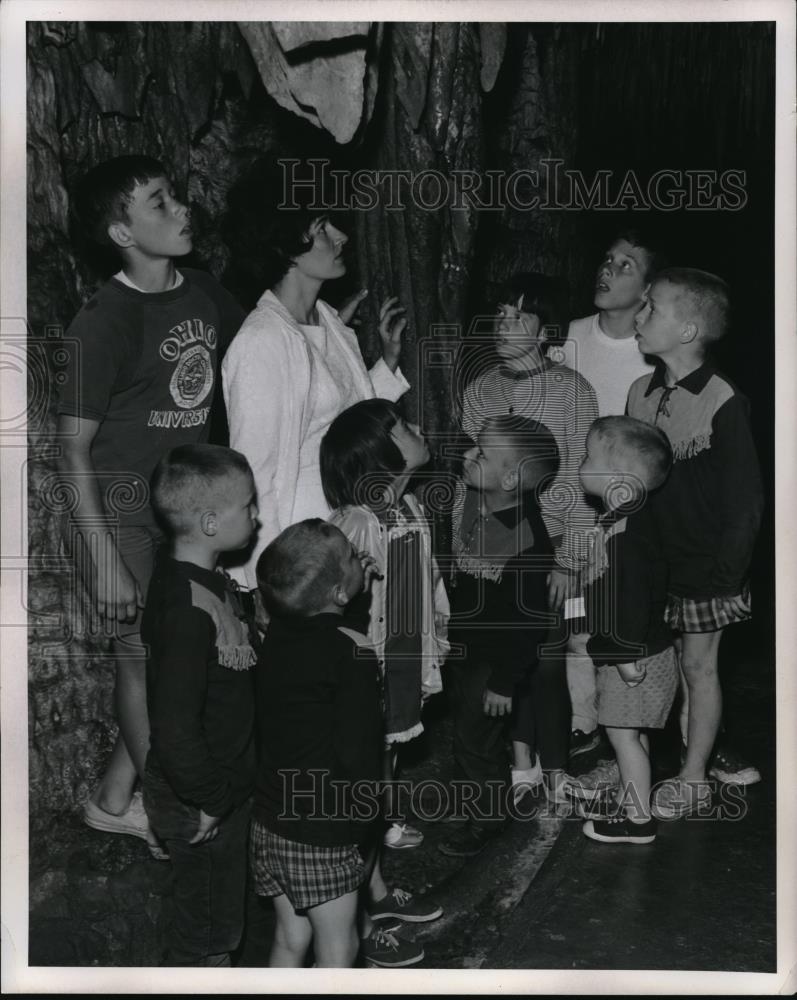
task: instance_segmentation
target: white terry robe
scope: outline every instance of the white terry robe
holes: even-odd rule
[[[317,302],[319,326],[301,326],[270,290],[264,293],[233,339],[222,364],[222,383],[230,430],[230,446],[245,455],[253,470],[258,497],[260,529],[252,554],[244,565],[229,568],[232,576],[246,589],[256,589],[255,562],[267,544],[289,525],[309,517],[326,518],[330,512],[321,487],[319,452],[320,440],[335,416],[356,402],[377,396],[395,401],[410,387],[398,368],[394,374],[382,359],[366,371],[355,332],[343,324],[335,310],[321,300]]]

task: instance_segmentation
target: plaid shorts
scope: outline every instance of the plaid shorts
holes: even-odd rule
[[[249,853],[250,867],[257,895],[269,897],[285,894],[297,912],[340,897],[358,888],[365,880],[365,864],[357,845],[326,847],[301,843],[284,838],[254,820],[251,825]]]
[[[668,594],[664,617],[668,625],[677,632],[702,633],[717,631],[733,623],[751,619],[751,613],[729,613],[720,605],[720,599],[696,600]],[[746,604],[750,604],[750,588],[745,587],[741,595]]]

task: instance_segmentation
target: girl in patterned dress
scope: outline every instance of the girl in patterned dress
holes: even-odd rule
[[[369,606],[358,610],[368,621],[363,627],[375,649],[382,675],[385,722],[385,780],[390,782],[395,775],[396,745],[410,740],[422,733],[421,703],[442,689],[440,667],[449,648],[446,636],[449,605],[443,581],[433,555],[429,521],[421,505],[407,488],[412,475],[429,461],[429,448],[417,425],[408,423],[395,403],[381,398],[358,402],[334,419],[321,444],[320,456],[322,483],[327,501],[334,511],[330,519],[354,544],[376,562],[377,575],[372,586]],[[414,847],[424,839],[421,833],[404,823],[394,822],[384,836],[387,847]]]

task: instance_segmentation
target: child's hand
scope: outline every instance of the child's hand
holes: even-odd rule
[[[194,837],[188,842],[191,844],[205,843],[215,838],[218,834],[219,823],[222,818],[211,816],[200,809],[200,814],[198,827]]]
[[[397,368],[401,349],[401,338],[407,324],[404,308],[398,303],[398,297],[390,297],[381,304],[380,313],[379,333],[382,344],[382,355],[385,362],[393,372]]]
[[[641,683],[644,679],[646,675],[646,667],[636,661],[617,665],[617,669],[621,677],[628,687],[634,687]]]
[[[492,717],[500,717],[511,712],[512,706],[512,696],[504,696],[485,688],[483,695],[483,709],[485,714]]]
[[[749,614],[751,609],[749,596],[745,599],[744,595],[737,595],[732,597],[719,597],[718,601],[720,608],[728,614],[734,617]]]
[[[98,613],[107,619],[122,622],[129,622],[135,619],[139,608],[143,608],[144,600],[138,583],[129,570],[122,559],[115,551],[111,551],[109,545],[103,553],[101,546],[95,581],[95,589],[92,594]]]
[[[338,312],[340,318],[345,325],[351,325],[355,320],[355,315],[361,303],[368,294],[368,288],[363,288],[353,294],[344,300]]]
[[[363,586],[363,590],[367,591],[374,579],[382,580],[383,576],[379,571],[375,558],[366,551],[363,550],[357,553],[362,565],[364,575]]]
[[[561,610],[566,600],[574,595],[577,591],[577,577],[561,568],[553,568],[547,577],[549,606],[553,610],[557,611]]]

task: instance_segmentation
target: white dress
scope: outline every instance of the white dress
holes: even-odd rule
[[[271,291],[265,292],[234,338],[222,363],[222,382],[230,429],[230,446],[244,454],[252,467],[258,495],[260,527],[255,545],[247,562],[229,571],[242,587],[256,589],[255,563],[265,546],[287,526],[309,517],[327,518],[329,511],[320,482],[319,443],[334,417],[354,403],[377,396],[395,401],[410,387],[398,368],[393,374],[382,358],[367,372],[354,331],[344,325],[335,310],[319,299],[317,303],[318,326],[299,325]]]

